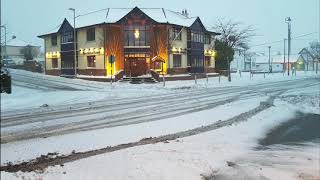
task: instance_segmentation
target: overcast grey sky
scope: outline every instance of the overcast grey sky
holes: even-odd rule
[[[7,24],[9,35],[14,35],[23,40],[43,46],[43,41],[36,36],[42,33],[49,31],[61,23],[61,19],[65,17],[72,18],[72,13],[67,9],[71,7],[75,8],[79,14],[81,14],[100,9],[110,7],[161,7],[179,11],[186,8],[192,16],[199,16],[208,28],[220,18],[230,19],[241,22],[247,25],[253,25],[257,30],[257,36],[252,39],[251,45],[254,45],[281,40],[287,36],[287,26],[284,21],[285,17],[290,16],[293,20],[292,25],[293,37],[311,33],[314,33],[292,41],[292,53],[296,53],[309,42],[319,38],[319,10],[319,0],[112,0],[114,1],[106,0],[2,0],[1,19],[1,24]],[[271,44],[273,52],[282,51],[283,43],[276,43]],[[266,52],[268,44],[267,45],[251,47],[255,51]]]

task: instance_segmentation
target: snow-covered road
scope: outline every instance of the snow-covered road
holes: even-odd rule
[[[204,89],[177,91],[162,95],[142,97],[138,99],[134,98],[132,99],[128,98],[120,100],[114,102],[102,101],[78,104],[74,106],[71,105],[54,108],[42,108],[34,109],[31,114],[30,111],[10,112],[3,112],[1,115],[1,125],[2,129],[1,134],[1,142],[6,143],[19,140],[47,137],[51,136],[103,128],[108,128],[112,127],[145,122],[164,119],[213,108],[241,99],[246,99],[255,98],[258,96],[264,96],[278,91],[304,87],[315,86],[319,85],[316,79],[309,78],[303,81],[297,80],[278,82],[272,82],[243,87],[229,87],[213,89],[209,88]]]

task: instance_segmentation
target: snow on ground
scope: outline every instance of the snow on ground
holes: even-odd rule
[[[224,180],[228,174],[233,179],[239,178],[246,179],[299,179],[299,176],[320,176],[317,171],[319,161],[318,144],[310,144],[302,149],[298,147],[284,148],[275,146],[269,151],[255,151],[258,139],[262,138],[272,128],[293,117],[296,111],[304,108],[306,112],[319,113],[313,99],[319,95],[318,85],[313,88],[294,89],[281,96],[281,98],[275,101],[275,106],[268,109],[251,118],[246,122],[189,137],[184,138],[168,143],[161,143],[141,146],[95,156],[77,161],[68,163],[63,166],[50,167],[43,174],[29,173],[12,173],[1,172],[1,179],[31,178],[54,179],[139,179],[200,179],[202,174],[219,174]],[[1,145],[1,165],[10,160],[14,162],[29,159],[50,152],[69,153],[73,150],[84,151],[123,143],[136,141],[146,137],[163,135],[209,124],[221,120],[225,120],[255,107],[267,97],[262,97],[238,101],[213,109],[164,120],[126,126],[70,134],[42,139],[36,139],[17,142]],[[301,79],[318,76],[313,73],[300,72],[295,76],[285,76],[281,73],[263,76],[263,74],[256,75],[252,78],[247,74],[243,73],[241,78],[234,73],[232,83],[227,82],[226,77],[222,77],[220,84],[218,77],[210,78],[207,85],[206,79],[200,79],[195,86],[194,81],[182,81],[166,82],[166,87],[162,87],[162,83],[156,84],[133,85],[125,83],[116,83],[111,87],[110,83],[92,82],[75,79],[68,79],[38,75],[47,80],[53,79],[68,83],[74,83],[73,87],[84,88],[80,91],[42,91],[20,87],[11,95],[1,95],[1,105],[6,105],[5,110],[33,107],[38,107],[42,104],[49,102],[56,105],[65,103],[84,102],[112,98],[111,95],[118,93],[116,97],[132,97],[143,96],[149,93],[165,93],[178,91],[186,87],[193,88],[211,88],[229,86],[244,86],[267,82],[272,82],[295,79]],[[234,161],[238,166],[233,168],[226,166],[226,161]],[[304,97],[290,99],[286,97]],[[59,99],[55,103],[54,99]]]
[[[137,141],[146,137],[152,137],[169,134],[211,124],[219,120],[225,120],[254,108],[258,106],[260,102],[266,100],[265,96],[260,98],[248,99],[234,102],[209,110],[202,111],[183,116],[157,121],[149,122],[141,124],[136,124],[128,126],[122,126],[111,128],[88,131],[45,138],[46,139],[41,138],[15,142],[7,144],[2,144],[1,161],[2,166],[6,162],[14,162],[32,159],[41,155],[46,154],[49,152],[57,152],[63,154],[70,154],[74,150],[77,152],[82,152],[120,144]]]
[[[7,179],[16,179],[16,176],[28,178],[59,179],[110,179],[114,180],[131,179],[152,179],[156,180],[177,179],[200,179],[202,174],[214,173],[224,177],[232,177],[228,179],[299,179],[299,176],[317,176],[317,170],[319,159],[319,154],[316,154],[318,145],[311,145],[302,149],[298,148],[285,149],[285,152],[277,148],[267,151],[259,151],[255,150],[257,140],[264,137],[268,130],[287,120],[294,117],[295,109],[278,100],[275,102],[275,106],[251,118],[246,122],[223,128],[197,135],[180,139],[169,143],[161,143],[141,146],[95,156],[77,161],[58,166],[48,168],[43,174],[29,173],[20,173],[14,174],[4,173],[0,175]],[[232,168],[226,165],[226,161],[236,162],[236,166]],[[189,115],[184,118],[189,119]]]
[[[101,82],[89,81],[78,79],[72,79],[52,76],[20,70],[10,69],[10,73],[18,79],[22,79],[25,81],[35,81],[40,84],[33,88],[29,88],[20,83],[15,83],[17,80],[13,80],[13,94],[1,94],[1,111],[16,110],[26,108],[36,108],[44,104],[52,105],[69,104],[102,100],[110,101],[122,98],[139,97],[149,95],[165,94],[179,90],[199,88],[215,88],[229,86],[244,86],[267,82],[272,82],[296,79],[300,79],[319,76],[313,72],[298,72],[296,76],[288,76],[281,73],[266,74],[265,78],[263,74],[255,74],[251,79],[249,73],[242,73],[242,77],[238,74],[232,74],[232,82],[228,82],[226,77],[221,76],[221,80],[219,84],[219,77],[212,77],[208,79],[208,84],[206,79],[198,79],[196,85],[194,80],[178,81],[167,81],[164,88],[163,83],[151,84],[133,84],[117,82],[112,85],[107,82]],[[46,85],[48,83],[53,84],[59,87],[62,85],[77,89],[76,91],[56,90],[42,90],[36,88],[42,85]]]

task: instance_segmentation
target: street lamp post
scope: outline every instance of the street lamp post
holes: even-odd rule
[[[76,31],[75,20],[76,18],[75,13],[75,9],[73,8],[69,8],[70,11],[73,11],[74,23],[74,34],[73,32],[74,37],[72,38],[74,38],[73,43],[74,41],[73,45],[74,43],[74,76],[77,77],[77,63],[76,58],[77,60],[76,55],[77,55],[76,52],[77,54],[76,45]]]
[[[286,39],[284,39],[284,52],[283,57],[284,55],[283,64],[283,76],[285,74],[286,64],[286,56],[285,58],[286,50]]]
[[[288,77],[290,74],[290,60],[291,44],[291,18],[289,17],[288,16],[285,20],[285,21],[288,25]]]
[[[272,73],[272,67],[271,62],[271,58],[270,54],[271,46],[268,46],[269,52],[269,58],[268,62],[269,66],[269,73]]]

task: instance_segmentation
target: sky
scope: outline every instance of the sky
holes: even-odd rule
[[[62,21],[64,17],[72,19],[73,13],[67,9],[71,7],[76,9],[77,14],[84,14],[93,11],[105,8],[125,7],[130,8],[136,6],[146,8],[153,8],[157,7],[165,8],[176,11],[180,11],[186,8],[191,16],[199,16],[205,25],[210,28],[220,19],[230,20],[240,22],[244,25],[252,25],[256,30],[256,36],[251,39],[251,51],[260,52],[267,52],[270,44],[272,53],[283,52],[283,42],[274,42],[280,41],[287,37],[287,25],[284,18],[290,16],[292,20],[292,54],[297,54],[301,48],[308,46],[308,43],[319,39],[320,18],[320,0],[192,0],[111,0],[14,0],[1,0],[2,4],[1,9],[1,25],[6,24],[8,31],[8,37],[15,35],[18,39],[29,42],[33,44],[43,46],[43,40],[36,36],[48,32],[58,26]],[[302,35],[307,35],[299,38],[293,38]]]

